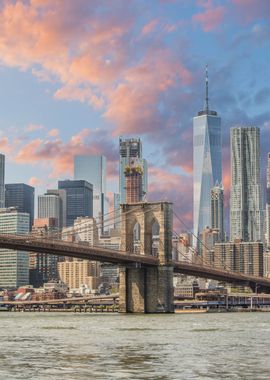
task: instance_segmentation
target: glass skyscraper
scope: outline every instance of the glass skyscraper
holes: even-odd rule
[[[119,171],[119,185],[120,199],[120,203],[126,203],[126,194],[125,175],[125,171],[126,167],[131,165],[131,160],[137,159],[140,165],[143,169],[142,180],[142,191],[144,198],[147,193],[148,183],[148,169],[147,162],[142,156],[142,143],[140,139],[132,138],[127,139],[119,138],[119,152],[120,156]]]
[[[197,238],[206,226],[211,227],[211,189],[217,183],[221,183],[222,179],[222,156],[221,133],[221,120],[216,111],[211,111],[209,108],[208,95],[208,76],[206,70],[206,94],[204,110],[200,111],[197,116],[193,118],[193,212],[194,234]],[[194,246],[198,245],[197,241],[194,241]]]
[[[263,214],[261,198],[260,171],[260,130],[256,127],[237,127],[231,129],[231,183],[230,216],[230,238],[232,242],[236,239],[241,239],[253,242],[263,240]]]
[[[108,202],[106,186],[106,159],[103,155],[99,156],[83,155],[76,155],[74,158],[74,180],[85,180],[93,185],[93,218],[103,218],[108,211]]]
[[[16,207],[19,212],[27,212],[30,216],[30,229],[31,231],[34,219],[34,197],[35,191],[34,187],[28,185],[23,183],[17,183],[13,184],[5,184],[5,207],[9,208],[10,207]]]
[[[67,227],[73,226],[74,222],[77,218],[82,216],[93,217],[93,185],[84,180],[65,180],[61,181],[58,181],[58,189],[66,189],[66,223]]]
[[[266,242],[268,249],[270,246],[270,153],[268,153],[267,168],[267,185],[266,204]]]

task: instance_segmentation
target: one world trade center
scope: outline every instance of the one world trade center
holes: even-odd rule
[[[222,155],[221,132],[221,120],[216,111],[209,110],[208,85],[208,72],[206,66],[205,89],[205,105],[203,110],[198,112],[197,116],[193,118],[193,205],[194,241],[194,246],[198,246],[198,238],[203,230],[208,226],[211,227],[211,188],[217,184],[221,184],[222,178]]]

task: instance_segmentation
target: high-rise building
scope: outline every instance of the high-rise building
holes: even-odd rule
[[[211,228],[219,231],[219,242],[220,242],[224,241],[225,237],[224,228],[224,189],[222,185],[217,183],[211,190]]]
[[[104,218],[104,216],[108,211],[108,200],[106,186],[106,159],[103,155],[99,156],[81,155],[76,155],[74,158],[74,180],[85,180],[93,185],[93,218],[98,218],[101,222]]]
[[[120,155],[119,172],[119,185],[120,199],[120,203],[126,203],[126,186],[125,173],[126,167],[131,165],[131,160],[137,159],[137,161],[143,170],[142,179],[142,194],[144,198],[147,193],[148,183],[148,171],[147,162],[142,156],[142,143],[140,139],[131,138],[127,139],[119,138],[119,151]]]
[[[270,248],[270,153],[268,153],[267,170],[267,184],[266,203],[266,224],[265,222],[266,230],[266,243],[268,248]]]
[[[125,168],[125,187],[126,199],[126,203],[130,204],[131,203],[135,203],[143,201],[143,169],[140,164],[140,161],[137,159],[130,159],[130,163]]]
[[[58,280],[58,272],[57,270],[58,256],[52,254],[38,253],[30,252],[29,257],[30,280],[30,284],[36,287],[41,287],[46,282],[54,280]],[[41,219],[35,219],[32,231],[33,235],[45,237],[50,238],[55,238],[59,230],[58,224],[58,220],[55,218],[43,218]]]
[[[262,242],[244,242],[240,240],[235,240],[234,242],[222,243],[216,243],[214,247],[214,259],[215,267],[237,272],[242,273],[247,275],[262,276],[264,275],[264,248]]]
[[[5,206],[5,155],[1,154],[0,155],[0,208],[4,208]]]
[[[88,182],[84,180],[65,180],[63,181],[58,181],[58,189],[66,189],[67,201],[67,224],[66,222],[67,227],[73,226],[75,219],[82,216],[93,217],[93,186]]]
[[[54,218],[57,220],[57,224],[58,228],[62,228],[66,226],[67,200],[66,194],[66,190],[62,189],[61,190],[57,189],[50,189],[43,195],[38,196],[38,219],[49,218]]]
[[[16,183],[14,184],[5,184],[5,205],[7,208],[12,207],[16,207],[19,212],[29,213],[30,217],[30,231],[33,225],[34,217],[34,199],[35,191],[34,187],[28,185],[23,183]]]
[[[47,192],[48,195],[55,195],[59,197],[59,228],[62,228],[66,226],[67,220],[66,222],[67,214],[67,201],[66,190],[62,189],[48,189]]]
[[[60,198],[58,195],[45,193],[47,194],[37,196],[39,197],[38,198],[38,217],[39,219],[43,219],[54,218],[57,222],[57,227],[60,227],[60,218],[61,220],[60,213]]]
[[[197,238],[200,235],[204,228],[211,225],[211,189],[215,184],[216,182],[220,183],[222,179],[222,171],[221,120],[216,111],[211,111],[209,108],[208,89],[208,74],[206,69],[206,88],[205,105],[204,110],[200,111],[197,116],[193,118],[193,212],[194,234]],[[197,241],[194,239],[194,245],[198,245]]]
[[[263,212],[261,198],[260,173],[260,130],[256,127],[237,127],[231,129],[231,188],[230,211],[230,240],[240,239],[253,242],[263,240]]]
[[[1,249],[0,252],[0,288],[17,288],[21,286],[29,284],[29,256],[27,252],[17,250]],[[19,212],[14,208],[2,208],[0,211],[0,234],[25,234],[29,233],[29,214]]]

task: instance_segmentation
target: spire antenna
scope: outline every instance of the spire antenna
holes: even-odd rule
[[[209,109],[209,105],[208,88],[208,63],[205,68],[205,110],[208,114]]]

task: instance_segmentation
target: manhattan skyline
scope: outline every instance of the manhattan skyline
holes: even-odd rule
[[[6,155],[6,183],[23,182],[36,186],[36,194],[43,194],[47,188],[55,188],[58,179],[73,178],[72,157],[77,154],[104,154],[107,158],[109,182],[108,189],[111,194],[118,191],[118,137],[141,137],[144,147],[144,156],[149,164],[149,200],[162,199],[171,200],[191,228],[192,222],[192,119],[203,106],[204,98],[204,67],[208,62],[210,82],[210,104],[218,113],[222,120],[223,158],[223,182],[225,189],[225,202],[228,207],[228,192],[230,185],[229,129],[237,125],[249,125],[261,128],[262,177],[264,176],[267,158],[270,120],[269,103],[270,91],[268,80],[269,42],[269,22],[270,6],[269,1],[261,1],[258,8],[250,1],[134,1],[128,2],[116,1],[112,7],[102,2],[69,1],[61,2],[14,1],[0,2],[1,45],[0,91],[1,109],[0,126],[1,130],[0,151]],[[57,17],[52,16],[56,11]]]

